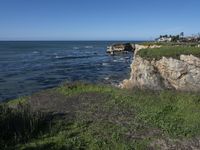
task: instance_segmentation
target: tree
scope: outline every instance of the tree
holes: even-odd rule
[[[162,37],[168,38],[167,37],[169,36],[167,34]]]
[[[198,33],[198,37],[200,38],[200,33]]]
[[[180,35],[175,35],[177,36],[172,36],[172,42],[176,42],[180,39]]]
[[[181,32],[180,35],[180,37],[184,37],[184,32]]]

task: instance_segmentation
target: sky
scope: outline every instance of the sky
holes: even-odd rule
[[[43,40],[151,40],[162,34],[178,34],[183,31],[187,35],[194,34],[200,32],[200,0],[0,0],[0,40]]]

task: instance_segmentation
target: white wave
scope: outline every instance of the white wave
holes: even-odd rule
[[[84,47],[88,49],[93,48],[93,46],[86,46]]]
[[[103,66],[108,66],[110,64],[106,63],[102,63]]]
[[[56,55],[55,57],[56,59],[60,59],[64,57],[62,56],[60,56]]]
[[[78,50],[80,48],[78,47],[73,47],[74,50]]]
[[[111,79],[108,77],[103,78],[106,80],[107,80]]]
[[[33,54],[38,54],[40,52],[38,51],[33,51]]]

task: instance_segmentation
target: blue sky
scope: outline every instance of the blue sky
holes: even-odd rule
[[[184,31],[187,35],[200,32],[200,0],[0,0],[0,40],[147,40],[152,39],[161,34],[176,34]]]

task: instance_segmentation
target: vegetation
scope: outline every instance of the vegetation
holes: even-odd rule
[[[170,47],[171,46],[182,46],[193,47],[197,47],[199,43],[195,42],[186,42],[188,43],[181,42],[183,43],[179,42],[181,43],[173,42],[157,42],[153,41],[151,42],[143,42],[139,43],[140,45],[149,46],[157,45],[158,46],[166,46]]]
[[[189,55],[191,54],[197,57],[200,57],[200,49],[199,47],[185,46],[163,46],[159,48],[149,49],[144,49],[140,50],[137,54],[142,57],[149,60],[155,59],[158,60],[162,58],[163,57],[170,57],[174,58],[179,59],[181,54]]]
[[[160,35],[159,39],[160,38],[171,38],[172,43],[173,42],[177,42],[181,39],[179,38],[184,36],[184,35],[183,31],[180,35],[168,35],[170,36],[166,35]]]
[[[170,41],[166,41],[164,42],[168,42],[171,41],[169,42],[180,43],[188,43],[192,42],[196,43],[200,42],[200,35],[199,33],[195,35],[194,33],[192,36],[186,36],[185,38],[184,33],[184,32],[179,33],[181,34],[175,35],[166,35],[168,34],[164,35],[160,35],[159,38],[155,39],[157,40],[162,39],[162,38],[167,40],[167,39]]]
[[[95,85],[80,83],[74,84],[65,84],[57,88],[45,91],[35,94],[28,98],[30,102],[24,103],[14,103],[18,106],[13,108],[13,102],[10,109],[10,103],[6,104],[1,104],[0,111],[0,126],[1,130],[0,139],[0,146],[4,149],[29,149],[33,150],[48,149],[93,149],[137,149],[141,150],[150,147],[150,144],[157,139],[170,138],[172,139],[181,138],[191,139],[200,134],[200,95],[196,93],[181,93],[170,91],[155,92],[151,91],[144,91],[136,90],[132,91],[119,89],[107,86]]]
[[[19,104],[17,109],[14,109],[7,106],[9,105],[4,104],[0,105],[0,127],[1,131],[0,138],[0,147],[4,149],[14,149],[14,147],[13,146],[19,143],[23,143],[27,142],[31,139],[43,133],[47,129],[48,129],[49,124],[45,121],[45,116],[39,113],[35,113],[30,111],[29,107],[28,106]]]

